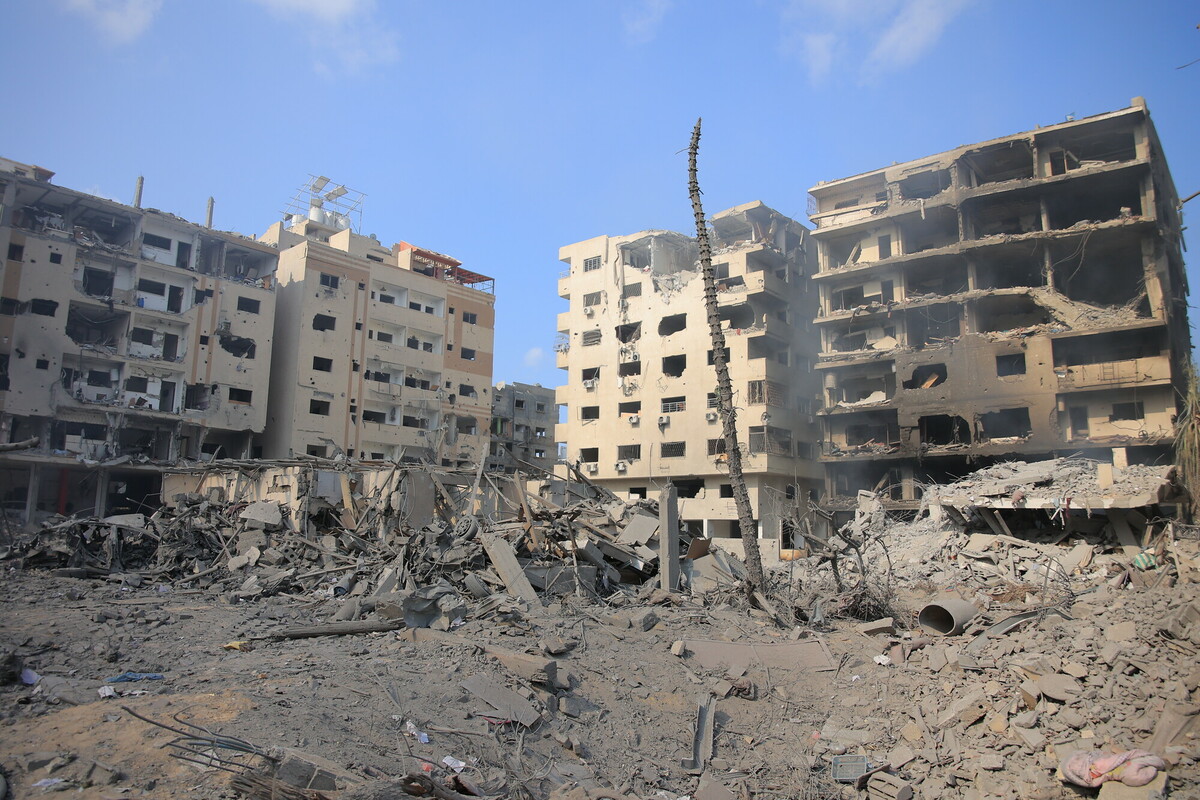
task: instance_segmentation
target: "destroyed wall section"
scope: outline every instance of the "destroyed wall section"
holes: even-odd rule
[[[558,421],[558,410],[555,390],[534,384],[500,382],[494,386],[492,396],[491,437],[487,467],[490,471],[511,472],[529,470],[519,462],[531,464],[551,474],[558,459],[558,447],[555,437],[555,427]]]
[[[495,320],[492,279],[466,270],[453,258],[404,243],[386,249],[376,239],[307,219],[291,225],[277,223],[262,237],[280,247],[280,312],[274,333],[279,356],[273,366],[273,384],[279,390],[262,443],[267,458],[286,458],[296,455],[331,457],[340,452],[362,460],[428,461],[445,466],[475,466],[486,451],[491,404],[490,391]]]
[[[1136,98],[1130,108],[985,142],[813,187],[819,260],[821,354],[824,436],[822,455],[833,495],[852,495],[859,489],[887,489],[894,501],[916,500],[922,480],[945,480],[980,459],[1076,452],[1119,463],[1169,461],[1177,399],[1190,349],[1177,196],[1143,100]]]
[[[185,458],[252,456],[252,434],[265,426],[275,300],[276,250],[251,239],[197,225],[167,213],[130,206],[50,184],[48,172],[18,168],[0,173],[3,213],[0,219],[0,250],[4,256],[0,290],[0,443],[39,440],[36,447],[2,454],[6,509],[26,519],[94,507],[99,513],[157,495],[158,465]]]
[[[692,532],[711,537],[737,537],[739,532],[715,398],[716,381],[695,240],[667,231],[648,231],[620,237],[601,236],[560,248],[560,259],[570,266],[559,278],[559,294],[570,306],[558,316],[557,366],[567,371],[566,385],[558,388],[558,402],[566,406],[566,421],[557,426],[556,439],[566,442],[566,460],[579,464],[585,477],[628,497],[654,497],[671,480],[679,490],[681,519]],[[819,436],[813,415],[820,387],[810,369],[818,346],[810,324],[817,307],[810,280],[816,257],[806,228],[757,201],[712,216],[719,311],[726,337],[744,470],[763,538],[778,538],[782,523],[762,510],[768,489],[792,499],[805,499],[823,483],[814,445]]]

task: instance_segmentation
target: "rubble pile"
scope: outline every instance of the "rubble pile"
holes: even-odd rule
[[[658,574],[660,538],[657,502],[645,500],[624,502],[602,488],[586,484],[547,483],[547,495],[556,489],[563,505],[514,483],[519,500],[511,501],[485,485],[491,505],[509,504],[509,514],[478,514],[470,492],[451,494],[454,479],[469,486],[473,475],[442,475],[437,517],[416,528],[392,509],[390,497],[352,497],[332,503],[309,497],[304,504],[265,500],[224,500],[221,492],[177,494],[172,505],[147,516],[136,514],[47,520],[39,529],[18,537],[1,557],[23,568],[51,568],[62,577],[103,577],[136,586],[150,580],[169,581],[180,587],[225,591],[241,601],[283,593],[333,597],[348,595],[355,608],[341,610],[338,619],[355,619],[382,604],[400,599],[410,606],[444,604],[462,610],[461,598],[484,600],[502,592],[529,603],[569,594],[599,598],[634,589]],[[730,567],[729,556],[720,553],[717,558],[729,580],[745,576],[740,564]],[[719,580],[701,571],[695,578],[714,586]]]
[[[1191,797],[1200,792],[1200,530],[1169,518],[1175,491],[1169,471],[1068,460],[991,466],[949,486],[926,487],[924,508],[912,519],[887,514],[881,497],[864,492],[853,512],[827,511],[791,559],[769,567],[769,585],[753,607],[737,589],[745,566],[716,541],[678,537],[678,562],[662,541],[660,508],[645,501],[622,501],[585,480],[532,483],[426,470],[374,476],[326,467],[279,473],[188,475],[168,506],[152,515],[52,521],[10,546],[0,619],[0,762],[21,792],[71,788],[81,797],[292,797],[318,800],[395,797],[660,800],[748,798],[982,800]],[[888,613],[862,619],[871,605],[846,603],[867,584],[886,589]]]

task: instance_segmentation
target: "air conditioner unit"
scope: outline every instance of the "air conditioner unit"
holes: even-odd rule
[[[658,419],[658,424],[661,426],[666,426],[670,424],[670,416],[666,415],[661,415]]]
[[[629,423],[632,425],[638,425],[640,421],[640,416],[635,414],[628,417]]]
[[[583,309],[585,316],[590,317],[594,316],[594,308],[589,306]]]
[[[585,388],[590,390],[595,388],[596,384],[596,379],[585,379],[582,383]]]
[[[715,422],[718,418],[717,412],[710,411],[705,414],[706,420],[710,422]]]
[[[598,464],[594,463],[585,463],[585,469],[588,473],[592,474],[596,474],[598,471]]]
[[[627,470],[627,466],[626,462],[622,461],[615,462],[614,468],[616,472],[624,472]]]

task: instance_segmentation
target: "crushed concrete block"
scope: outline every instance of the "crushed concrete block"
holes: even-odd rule
[[[1105,638],[1110,642],[1126,642],[1134,639],[1137,633],[1137,622],[1131,620],[1112,625],[1107,627],[1104,632]]]
[[[977,760],[978,766],[982,769],[992,771],[999,771],[1004,769],[1005,761],[1003,755],[996,753],[984,753],[979,756]]]
[[[1077,679],[1082,679],[1088,675],[1088,669],[1084,666],[1075,662],[1065,662],[1062,666],[1062,672]]]
[[[921,727],[914,722],[910,722],[901,728],[900,733],[905,740],[910,743],[915,743],[920,742],[923,738],[923,731]]]
[[[257,501],[247,505],[239,515],[239,519],[245,521],[249,526],[261,528],[279,527],[282,523],[282,517],[279,504],[271,501]]]
[[[1013,730],[1026,746],[1035,752],[1044,749],[1046,742],[1046,736],[1039,731],[1032,728],[1020,727],[1014,727]]]
[[[916,755],[912,749],[906,745],[901,744],[895,747],[890,751],[886,759],[893,769],[899,770],[915,759]]]
[[[1154,779],[1144,786],[1136,787],[1129,786],[1119,781],[1107,781],[1101,785],[1097,800],[1163,800],[1168,796],[1166,787],[1168,778],[1166,772],[1159,772]]]
[[[1079,693],[1081,689],[1076,680],[1068,675],[1059,673],[1041,676],[1036,683],[1038,688],[1044,696],[1062,702],[1067,702]]]
[[[877,620],[863,623],[855,625],[855,629],[860,633],[870,636],[882,633],[890,633],[894,631],[894,620],[891,616]]]
[[[931,671],[938,672],[942,670],[948,663],[946,648],[942,647],[932,647],[927,650],[927,662]]]
[[[648,631],[655,627],[660,620],[657,614],[652,610],[644,610],[646,611],[635,612],[630,618],[630,626],[637,630]]]

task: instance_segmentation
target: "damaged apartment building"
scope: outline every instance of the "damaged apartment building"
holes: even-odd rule
[[[558,448],[555,438],[555,426],[558,420],[555,390],[536,384],[500,382],[495,385],[492,396],[491,437],[487,465],[489,471],[512,472],[529,470],[530,465],[545,472],[552,472],[558,459]]]
[[[1128,108],[1013,135],[815,186],[814,239],[818,242],[821,352],[817,368],[824,391],[822,460],[834,495],[852,495],[858,490],[886,489],[894,501],[916,501],[923,482],[945,480],[996,460],[1041,458],[1077,453],[1119,465],[1170,462],[1175,417],[1190,349],[1178,198],[1144,100],[1136,98]]]
[[[5,513],[26,520],[52,513],[106,512],[135,508],[145,497],[156,503],[162,465],[183,458],[248,457],[265,421],[275,297],[276,250],[241,235],[213,230],[210,223],[202,227],[161,211],[140,208],[141,180],[133,207],[51,184],[49,170],[0,159],[0,250],[5,256],[0,282],[0,444],[0,475]]]
[[[712,347],[695,240],[674,231],[647,231],[625,236],[601,236],[560,248],[560,257],[570,268],[560,276],[558,290],[570,307],[558,317],[557,366],[567,371],[567,385],[558,389],[558,401],[567,406],[567,416],[556,432],[556,440],[568,442],[567,461],[578,464],[583,476],[629,497],[655,498],[669,482],[678,489],[681,518],[693,534],[734,539],[740,535],[717,406]],[[822,474],[814,452],[819,436],[813,416],[820,386],[810,366],[817,354],[811,326],[817,307],[809,279],[817,261],[805,227],[757,201],[713,215],[711,222],[720,319],[725,333],[746,477],[762,538],[778,538],[782,524],[767,497],[805,497],[822,487]]]
[[[389,248],[351,228],[344,186],[327,191],[328,178],[316,177],[301,191],[301,201],[285,219],[272,226],[259,240],[279,248],[278,309],[274,333],[275,358],[272,365],[272,402],[262,450],[268,459],[304,455],[332,458],[340,454],[363,460],[425,461],[455,467],[476,465],[488,448],[495,313],[493,278],[465,269],[456,258],[401,242]]]

